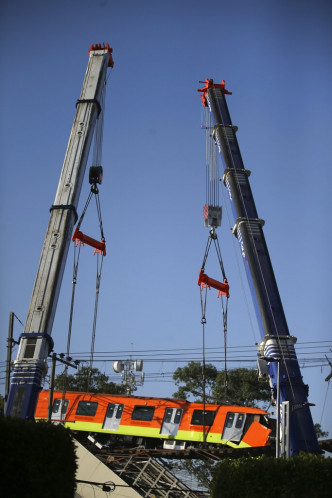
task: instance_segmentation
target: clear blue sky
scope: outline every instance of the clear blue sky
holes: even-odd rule
[[[331,188],[332,74],[331,70],[332,8],[330,1],[246,1],[210,2],[199,0],[178,1],[42,0],[3,0],[0,7],[1,123],[0,133],[2,190],[0,198],[1,218],[1,391],[4,386],[4,366],[9,311],[14,311],[21,321],[25,321],[44,236],[83,79],[91,43],[108,42],[113,47],[115,64],[107,89],[103,156],[104,180],[101,190],[102,211],[108,250],[102,278],[95,351],[109,353],[110,358],[144,358],[147,383],[136,394],[170,396],[175,390],[170,374],[187,359],[200,359],[202,336],[197,278],[208,234],[202,219],[202,207],[205,201],[205,136],[201,129],[201,105],[198,93],[199,81],[207,78],[223,79],[234,94],[227,99],[233,122],[239,126],[238,138],[245,166],[252,171],[251,184],[260,218],[267,220],[264,230],[291,333],[298,338],[298,352],[305,382],[309,384],[314,419],[332,434],[332,394],[324,380],[330,371],[324,356],[331,358],[331,237],[330,230]],[[227,366],[255,366],[255,343],[260,340],[237,244],[229,232],[234,221],[227,219],[228,199],[225,199],[223,225],[218,229],[230,290],[228,343],[234,360]],[[95,260],[89,248],[85,248],[80,267],[72,340],[72,352],[89,354],[94,302]],[[73,254],[70,250],[52,335],[58,354],[66,350]],[[208,300],[206,342],[219,369],[223,367],[223,339],[220,314],[215,294],[211,292]],[[98,234],[96,214],[92,208],[83,231],[93,236]],[[103,361],[95,364],[115,379],[111,362]],[[87,178],[82,191],[80,209],[87,196],[89,187]],[[212,257],[207,272],[215,276],[217,267]],[[15,338],[24,330],[16,319]],[[169,350],[182,350],[175,361]],[[239,362],[244,353],[251,362]],[[150,350],[161,350],[156,356]]]

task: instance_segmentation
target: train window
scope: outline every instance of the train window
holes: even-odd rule
[[[165,411],[164,422],[167,423],[171,422],[172,415],[173,413],[173,409],[171,408],[167,408]]]
[[[245,414],[241,413],[239,413],[235,424],[235,428],[237,429],[241,429],[243,427],[245,420]]]
[[[181,419],[182,413],[182,409],[177,409],[174,419],[174,424],[179,424]]]
[[[53,403],[52,409],[52,413],[54,414],[59,412],[60,406],[61,404],[61,414],[65,414],[66,413],[69,402],[69,400],[63,400],[59,398],[56,398]]]
[[[111,418],[113,417],[115,406],[116,405],[112,403],[110,404],[109,404],[107,409],[106,416],[106,417]]]
[[[155,407],[154,406],[136,405],[134,408],[132,415],[132,420],[152,421],[155,409]]]
[[[212,426],[216,413],[216,411],[208,410],[202,411],[204,410],[194,410],[191,422],[192,425],[203,425]]]
[[[98,404],[97,402],[81,401],[80,401],[77,408],[76,413],[78,415],[93,416],[95,415],[97,410]]]
[[[123,411],[124,406],[123,404],[119,404],[117,410],[116,415],[116,419],[121,419],[121,418]]]
[[[233,424],[235,413],[228,413],[227,416],[225,426],[225,428],[230,428],[234,425]]]

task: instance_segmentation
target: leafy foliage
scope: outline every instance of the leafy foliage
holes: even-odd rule
[[[322,430],[321,424],[317,423],[313,425],[316,433],[317,438],[323,438],[328,436],[329,434],[329,432],[325,431]]]
[[[218,372],[215,366],[211,364],[206,364],[205,369],[205,386],[206,398],[208,402],[217,403],[225,403],[246,406],[256,406],[260,403],[264,403],[267,408],[271,398],[271,393],[268,383],[259,381],[256,370],[254,369],[239,368],[231,370],[227,372],[227,389],[225,385],[225,371]],[[187,366],[178,368],[174,373],[173,378],[179,389],[174,393],[174,397],[188,399],[191,395],[195,401],[202,401],[203,395],[203,381],[202,364],[199,362],[190,362]]]
[[[257,458],[242,458],[235,460],[226,459],[218,463],[215,468],[211,491],[212,491],[212,498],[238,498],[239,496],[247,498],[255,498],[259,496],[269,496],[269,498],[284,498],[307,497],[311,496],[323,498],[331,496],[332,482],[332,459],[317,455],[303,453],[295,457],[277,459],[265,456]]]
[[[75,477],[77,467],[76,460],[75,447],[69,431],[61,426],[47,423],[28,421],[14,418],[0,417],[0,432],[1,448],[0,465],[1,469],[0,478],[0,494],[7,497],[46,498],[70,498],[74,496],[76,486]]]
[[[173,375],[173,378],[178,389],[173,395],[175,398],[184,399],[188,399],[192,395],[196,401],[201,401],[203,396],[203,380],[202,363],[192,361],[186,366],[177,368]],[[205,369],[205,386],[207,398],[211,399],[218,373],[216,367],[211,364],[206,364]],[[183,386],[179,385],[182,383],[186,384]]]
[[[63,373],[55,377],[55,389],[72,391],[102,393],[117,394],[121,394],[125,393],[125,387],[121,385],[109,381],[109,377],[101,372],[96,368],[91,368],[84,366],[82,366],[75,375],[67,375]]]
[[[219,372],[217,377],[215,386],[213,392],[213,397],[215,401],[222,402],[228,399],[232,404],[247,406],[256,406],[260,403],[263,403],[266,408],[269,404],[271,399],[271,393],[269,385],[266,381],[259,381],[256,369],[238,368],[230,370],[227,374],[227,390],[225,390],[224,381],[224,372]]]
[[[209,459],[199,460],[201,459],[189,459],[181,461],[172,464],[174,468],[180,471],[185,473],[190,476],[194,476],[199,484],[207,489],[210,489],[213,477],[215,467],[217,463],[215,460]]]

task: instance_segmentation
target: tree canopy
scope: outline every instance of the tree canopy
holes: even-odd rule
[[[227,386],[225,386],[225,371],[218,371],[214,365],[210,364],[205,364],[205,393],[206,401],[212,403],[225,403],[246,406],[256,406],[260,403],[266,406],[270,403],[271,397],[271,393],[269,385],[266,381],[259,381],[256,369],[238,368],[227,371]],[[173,376],[176,385],[178,388],[173,397],[187,399],[191,397],[196,401],[202,401],[204,385],[203,376],[202,363],[192,361],[187,366],[177,368]]]
[[[110,381],[108,376],[102,373],[99,369],[95,368],[90,369],[90,367],[82,366],[74,375],[63,373],[56,376],[54,384],[55,385],[55,389],[72,391],[102,393],[117,394],[121,394],[125,393],[125,387],[120,384],[116,384]]]

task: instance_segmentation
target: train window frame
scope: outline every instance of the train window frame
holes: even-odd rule
[[[215,410],[204,410],[205,413],[205,420],[203,420],[203,410],[198,409],[194,409],[193,414],[191,420],[191,425],[199,425],[212,426],[214,422],[216,415],[217,411]]]
[[[115,417],[117,419],[121,419],[123,412],[124,408],[124,404],[118,404],[118,405]]]
[[[149,422],[153,420],[154,414],[156,407],[154,406],[148,405],[150,406],[144,405],[135,405],[131,416],[131,419],[137,421],[142,421]]]
[[[76,411],[76,415],[83,416],[95,416],[98,406],[98,402],[81,400],[78,404],[77,407]],[[86,407],[83,409],[82,411],[82,407]]]
[[[59,412],[60,404],[61,406],[61,415],[65,415],[67,411],[69,403],[69,401],[68,399],[56,398],[53,401],[52,410],[52,414],[58,414]]]

